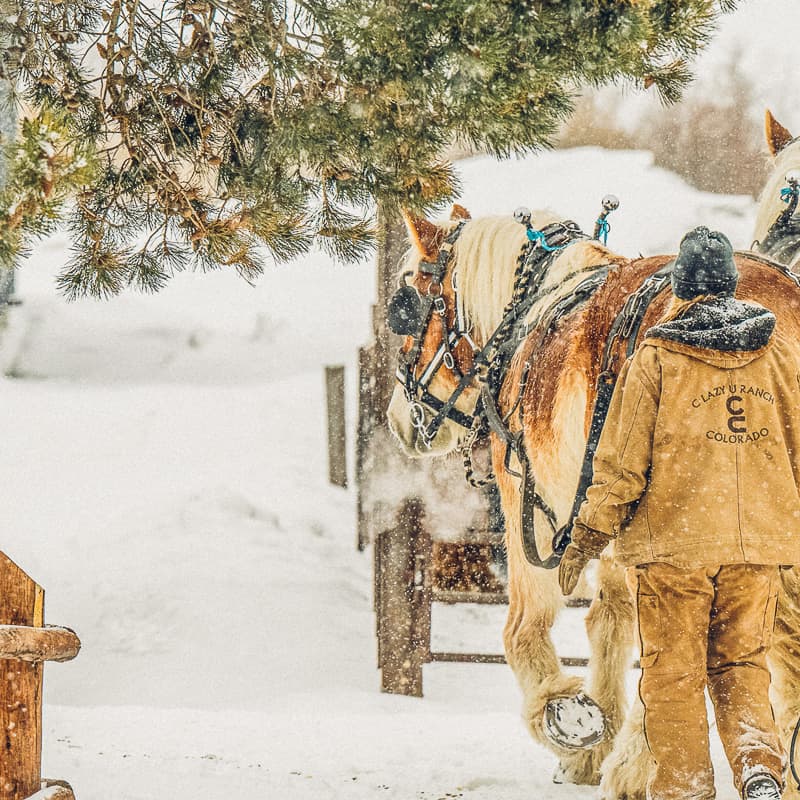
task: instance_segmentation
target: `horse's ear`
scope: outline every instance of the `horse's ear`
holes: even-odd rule
[[[443,239],[443,231],[437,226],[424,218],[416,216],[404,211],[403,214],[411,239],[422,254],[424,260],[435,261],[438,256],[440,246]]]
[[[450,220],[468,220],[472,218],[470,212],[465,208],[459,204],[454,204],[451,211]]]
[[[773,156],[777,155],[794,138],[791,133],[776,120],[768,108],[765,115],[765,130],[767,142],[770,151]]]

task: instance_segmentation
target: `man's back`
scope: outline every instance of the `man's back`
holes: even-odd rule
[[[629,408],[619,416],[620,428],[597,448],[593,505],[602,518],[602,506],[622,499],[628,482],[638,497],[637,484],[644,482],[646,489],[627,523],[622,523],[615,555],[625,564],[659,561],[681,564],[750,562],[768,564],[797,563],[800,557],[800,385],[798,381],[800,355],[795,347],[774,334],[774,316],[765,309],[724,297],[696,305],[680,320],[653,328],[623,374]]]

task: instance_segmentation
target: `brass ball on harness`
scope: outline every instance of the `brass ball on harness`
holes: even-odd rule
[[[610,212],[615,210],[619,207],[620,203],[619,199],[616,195],[612,194],[606,194],[601,201],[602,207],[605,211]]]
[[[530,209],[524,206],[520,206],[515,209],[513,213],[513,217],[515,221],[526,226],[530,224],[532,211]]]

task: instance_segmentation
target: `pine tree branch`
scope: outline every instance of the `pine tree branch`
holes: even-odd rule
[[[0,18],[0,35],[10,44],[0,56],[0,71],[18,81],[32,109],[65,113],[72,142],[89,142],[105,167],[80,188],[74,235],[101,236],[78,251],[63,279],[67,293],[118,291],[126,285],[156,288],[191,255],[200,268],[233,266],[250,278],[261,268],[253,246],[260,240],[277,259],[305,250],[314,235],[323,247],[341,258],[359,257],[370,242],[370,209],[376,200],[424,211],[437,208],[458,189],[454,172],[441,164],[442,154],[454,139],[502,157],[545,146],[570,109],[573,87],[624,81],[657,90],[665,101],[675,100],[690,78],[690,59],[708,42],[718,13],[735,5],[727,0],[651,0],[646,3],[600,3],[590,0],[535,5],[450,0],[436,3],[360,0],[302,0],[288,4],[280,0],[18,0],[18,14]],[[132,246],[144,234],[146,246]]]

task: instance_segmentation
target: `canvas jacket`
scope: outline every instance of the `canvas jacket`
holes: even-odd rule
[[[594,479],[577,519],[588,527],[617,538],[615,555],[625,566],[661,561],[682,567],[747,562],[762,564],[800,564],[800,349],[774,333],[775,317],[766,309],[723,297],[694,306],[686,317],[653,328],[621,372],[594,460]]]

